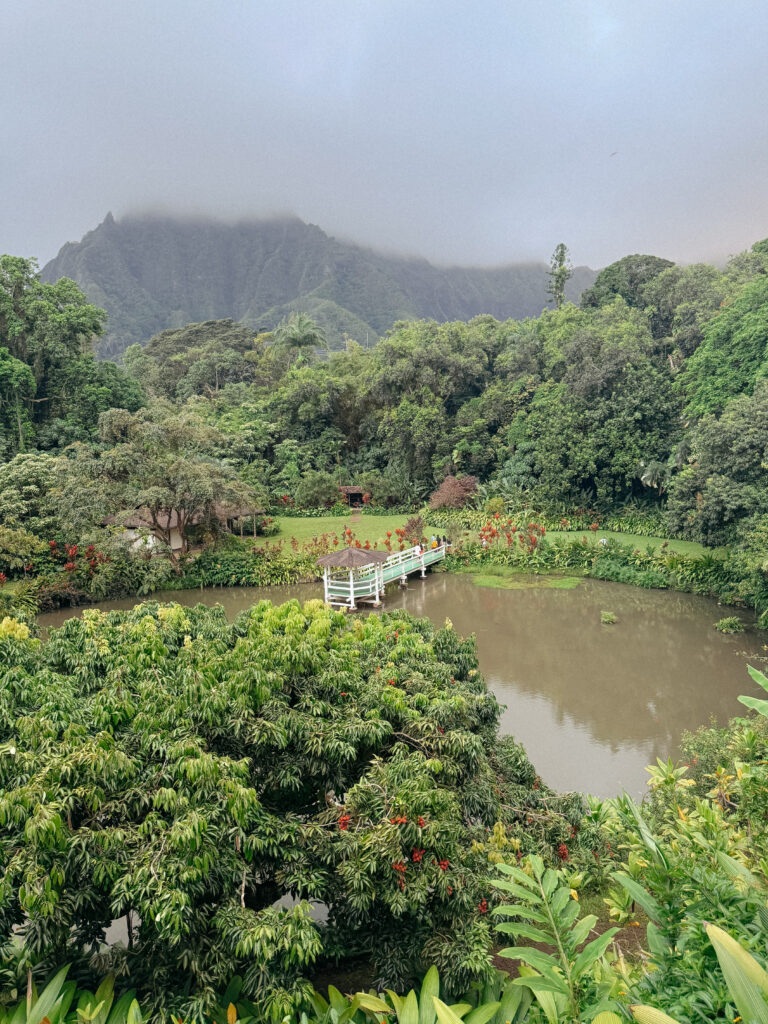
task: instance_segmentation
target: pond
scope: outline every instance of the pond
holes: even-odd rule
[[[422,581],[412,577],[406,590],[389,587],[384,609],[401,608],[441,625],[449,617],[460,634],[476,633],[481,669],[489,686],[505,706],[500,728],[523,743],[544,781],[560,791],[576,789],[604,797],[626,791],[640,798],[647,787],[645,766],[659,758],[677,757],[681,731],[741,714],[738,694],[758,693],[745,668],[765,656],[762,636],[752,629],[741,635],[725,636],[712,627],[727,612],[710,599],[665,591],[648,591],[620,584],[584,579],[573,589],[549,588],[538,578],[513,588],[477,586],[471,576],[435,572]],[[277,603],[296,597],[302,601],[323,595],[321,586],[262,587],[159,592],[152,599],[190,604],[222,604],[230,618],[265,597]],[[41,626],[55,626],[82,609],[71,609],[39,616]],[[100,604],[102,609],[134,607],[136,598]],[[601,624],[601,611],[611,611],[618,621],[611,625]]]

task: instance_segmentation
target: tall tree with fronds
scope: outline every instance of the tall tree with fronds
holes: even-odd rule
[[[292,313],[289,317],[283,319],[274,332],[274,347],[292,356],[296,354],[304,357],[314,349],[326,345],[326,339],[323,329],[317,324],[306,313]]]
[[[556,308],[560,308],[565,300],[565,288],[567,282],[573,274],[573,269],[567,247],[562,241],[556,246],[551,259],[548,275],[550,280],[547,290]]]

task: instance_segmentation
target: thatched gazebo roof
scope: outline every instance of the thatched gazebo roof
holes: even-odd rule
[[[362,548],[345,548],[320,557],[317,561],[317,565],[326,568],[336,568],[355,569],[386,561],[389,556],[389,552]]]

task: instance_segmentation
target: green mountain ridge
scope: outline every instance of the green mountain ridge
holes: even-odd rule
[[[107,332],[99,347],[99,357],[118,359],[132,342],[145,342],[160,331],[194,322],[231,318],[256,329],[271,329],[291,311],[308,312],[324,329],[332,348],[341,346],[344,334],[370,344],[400,320],[431,318],[441,321],[466,320],[485,312],[499,319],[537,316],[547,304],[547,264],[524,263],[492,268],[432,266],[427,260],[389,256],[333,238],[319,228],[292,217],[229,224],[220,222],[134,215],[115,220],[110,213],[100,225],[75,243],[67,243],[40,273],[50,283],[67,276],[77,282],[90,301],[108,311]],[[595,271],[577,266],[568,284],[567,297],[574,299],[595,281]]]

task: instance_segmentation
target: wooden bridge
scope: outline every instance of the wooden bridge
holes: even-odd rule
[[[426,575],[426,568],[445,558],[447,545],[442,544],[434,548],[421,548],[417,546],[387,556],[384,552],[359,549],[348,549],[325,556],[317,561],[323,567],[324,597],[326,603],[354,611],[359,603],[371,603],[375,607],[380,607],[387,583],[398,581],[404,585],[408,576],[418,572],[423,579]]]

